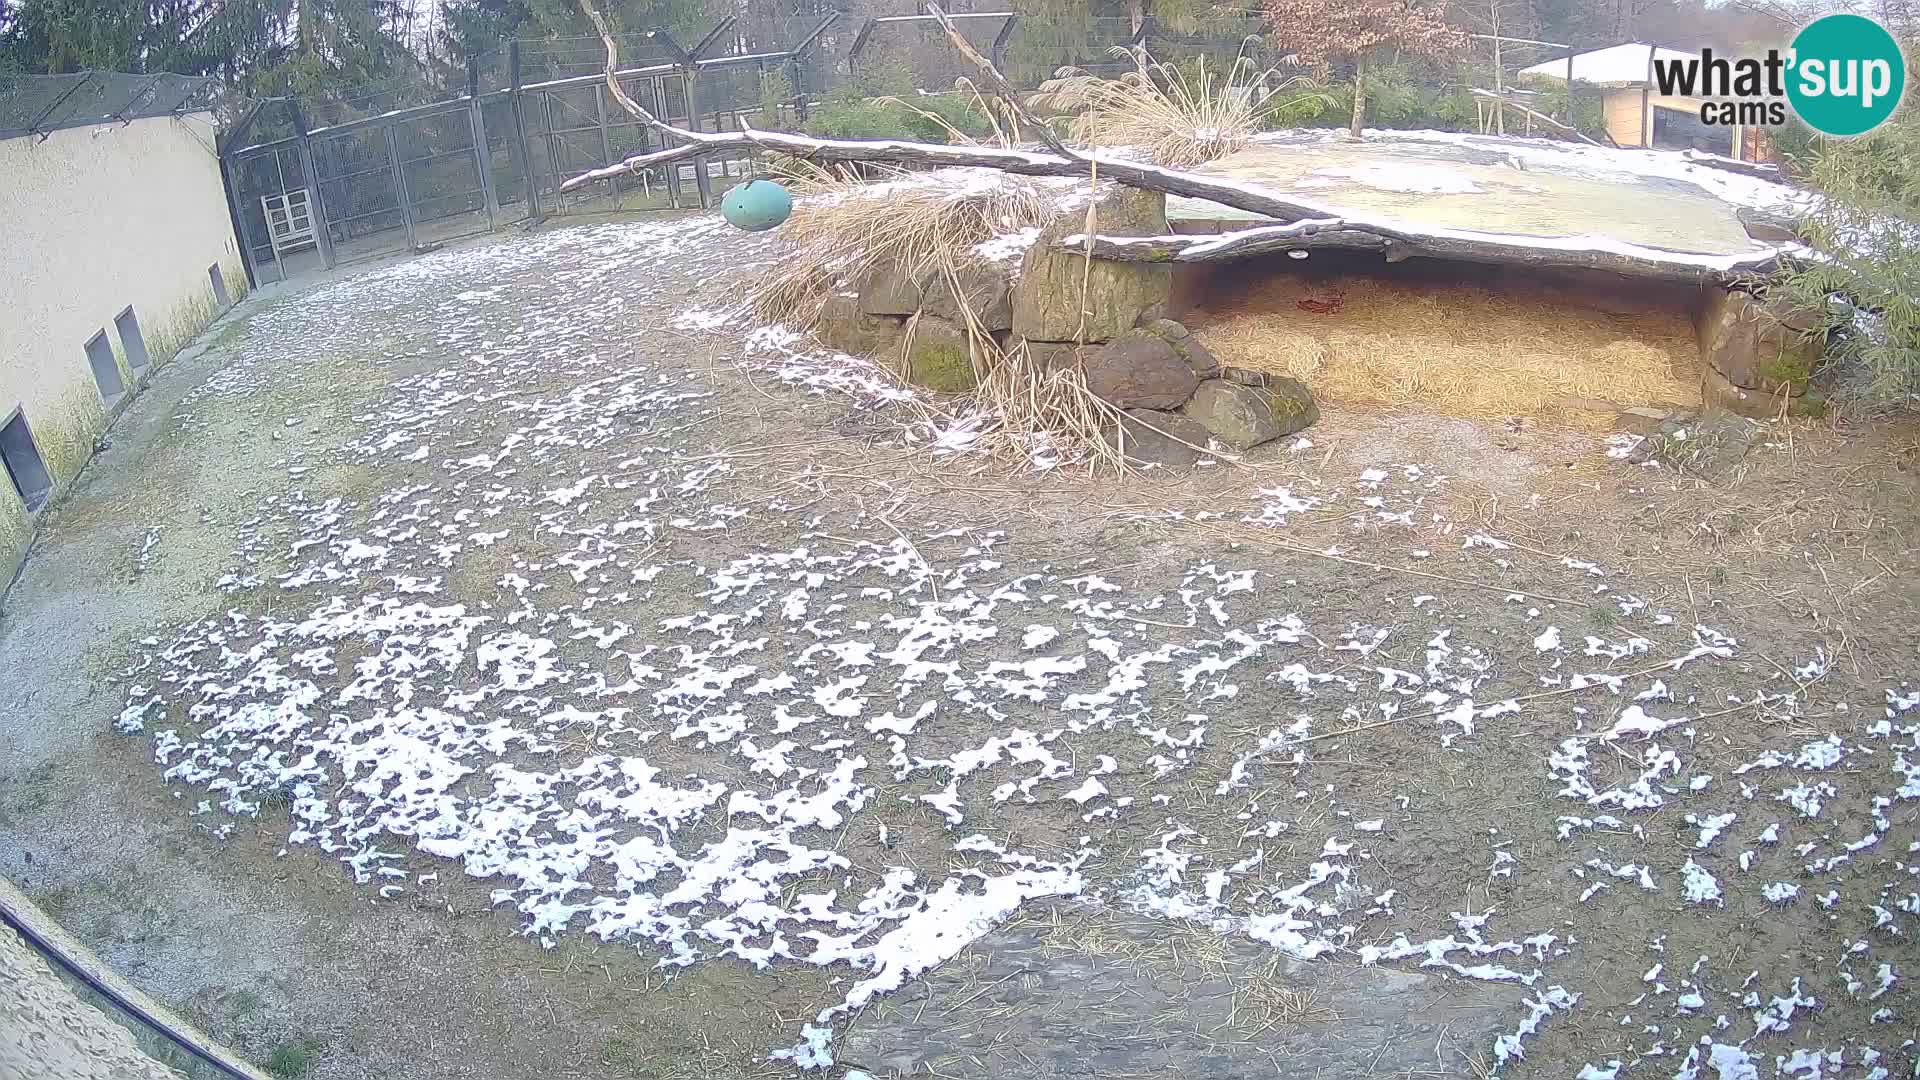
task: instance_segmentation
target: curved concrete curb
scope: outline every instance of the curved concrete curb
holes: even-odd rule
[[[202,1075],[222,1077],[226,1080],[271,1080],[266,1075],[138,989],[103,964],[93,952],[58,925],[7,880],[0,877],[0,924],[16,932],[30,947],[60,973],[76,979],[157,1037],[207,1069]]]

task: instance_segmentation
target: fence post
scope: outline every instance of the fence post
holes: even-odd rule
[[[1003,72],[1007,70],[1005,55],[1011,37],[1019,18],[1019,14],[1015,12],[1009,14],[997,34],[991,46],[990,59],[997,69]]]
[[[469,117],[475,161],[482,192],[490,232],[498,227],[499,204],[491,168],[491,153],[482,112],[477,64],[471,58],[468,62],[468,83]]]
[[[287,107],[296,132],[296,144],[302,171],[308,185],[309,197],[309,213],[314,218],[316,244],[326,269],[335,269],[336,261],[329,220],[314,163],[308,126],[295,98],[289,96],[287,100]],[[276,247],[276,262],[279,254]]]
[[[1577,129],[1577,122],[1575,112],[1574,69],[1574,52],[1570,51],[1567,60],[1566,86],[1567,124],[1571,127]]]
[[[409,249],[417,250],[419,246],[412,205],[399,153],[394,123],[388,123],[384,128],[389,161],[394,179],[394,187],[403,216]]]
[[[700,123],[699,84],[696,68],[690,65],[685,70],[685,77],[690,129],[697,132],[702,130]],[[697,155],[692,160],[695,176],[695,184],[702,210],[713,206],[711,180],[708,174],[706,160]]]
[[[257,269],[255,265],[256,256],[248,240],[239,206],[238,186],[233,171],[233,157],[224,151],[219,158],[219,165],[229,210],[229,219],[242,255],[243,267],[248,280],[249,291],[257,289],[260,283]]]
[[[518,157],[525,188],[529,218],[540,216],[538,186],[527,140],[522,106],[520,41],[516,38],[509,41],[509,102],[513,131],[513,146]]]
[[[604,167],[614,163],[610,137],[607,101],[609,90],[602,85],[596,88],[596,109],[602,153],[601,162]],[[611,184],[618,203],[619,190],[617,177]]]

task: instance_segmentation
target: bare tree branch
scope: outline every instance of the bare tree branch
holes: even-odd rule
[[[1774,269],[1780,258],[1774,250],[1734,256],[1702,256],[1620,244],[1602,248],[1565,247],[1498,236],[1423,233],[1418,230],[1330,217],[1247,229],[1215,235],[1175,235],[1144,237],[1093,236],[1091,246],[1093,257],[1117,261],[1192,263],[1237,259],[1255,255],[1293,251],[1339,250],[1380,252],[1389,262],[1422,257],[1557,270],[1596,270],[1649,279],[1693,283],[1725,281]],[[1077,253],[1088,250],[1088,236],[1077,234],[1056,241],[1059,248]]]
[[[1111,237],[1080,234],[1060,241],[1060,246],[1114,261],[1200,262],[1277,251],[1328,249],[1379,251],[1391,261],[1416,256],[1553,268],[1603,270],[1632,276],[1677,281],[1725,281],[1772,268],[1778,253],[1772,250],[1738,256],[1706,256],[1614,242],[1588,249],[1494,234],[1450,230],[1425,233],[1398,223],[1357,219],[1328,206],[1288,196],[1254,185],[1159,167],[1101,153],[1069,150],[1048,127],[1027,116],[1003,75],[959,36],[935,0],[926,5],[1016,114],[1049,144],[1050,153],[974,145],[946,145],[894,140],[831,140],[750,128],[730,133],[700,133],[662,122],[627,96],[616,80],[617,43],[590,0],[578,1],[607,46],[607,85],[618,103],[644,124],[681,144],[572,177],[560,186],[563,191],[710,152],[764,151],[812,161],[989,168],[1019,175],[1103,178],[1131,187],[1204,200],[1273,220],[1277,223],[1214,236]]]
[[[1022,126],[1034,132],[1036,138],[1053,153],[1066,158],[1079,158],[1078,154],[1066,146],[1051,127],[1031,115],[1020,102],[1017,91],[987,57],[979,53],[958,29],[936,0],[925,0],[924,8],[941,26],[950,42],[963,57],[976,66],[992,91],[1003,100]]]

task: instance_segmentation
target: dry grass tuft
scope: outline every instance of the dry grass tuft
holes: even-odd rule
[[[1536,417],[1582,426],[1612,427],[1617,406],[1699,403],[1693,331],[1683,313],[1658,311],[1624,317],[1461,284],[1404,284],[1361,276],[1322,278],[1282,274],[1191,321],[1202,338],[1227,364],[1297,377],[1331,402],[1367,406],[1427,405],[1457,415],[1479,418]]]
[[[1069,67],[1041,86],[1032,104],[1040,110],[1070,114],[1069,135],[1086,145],[1139,147],[1159,164],[1183,169],[1221,158],[1243,147],[1262,128],[1262,119],[1270,113],[1316,93],[1307,77],[1282,75],[1275,69],[1257,69],[1249,57],[1239,55],[1225,72],[1209,71],[1203,56],[1190,74],[1174,64],[1155,62],[1143,48],[1114,47],[1113,54],[1129,58],[1136,68],[1114,80]]]
[[[1021,342],[1007,350],[972,317],[960,276],[983,260],[973,249],[991,237],[1042,227],[1056,214],[1056,195],[1025,179],[989,170],[946,170],[930,174],[886,169],[858,173],[797,163],[787,168],[788,181],[799,198],[783,232],[791,244],[752,303],[760,319],[808,330],[817,324],[825,301],[834,291],[855,288],[869,272],[880,271],[929,282],[928,288],[948,288],[964,313],[977,389],[959,401],[914,400],[927,430],[976,447],[1027,465],[1051,466],[1076,461],[1125,473],[1128,464],[1100,434],[1113,424],[1112,408],[1091,395],[1078,371],[1047,371],[1036,365]]]
[[[972,249],[995,235],[1043,225],[1054,213],[1040,189],[1028,180],[989,170],[947,171],[928,173],[885,167],[827,169],[801,161],[782,166],[783,178],[796,197],[794,210],[781,231],[790,244],[754,301],[755,313],[765,320],[803,328],[815,325],[823,302],[834,289],[855,283],[873,268],[898,266],[904,274],[953,273],[978,259]]]

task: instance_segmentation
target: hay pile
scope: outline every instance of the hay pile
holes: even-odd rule
[[[1457,415],[1480,418],[1529,417],[1586,427],[1609,426],[1619,407],[1699,403],[1696,349],[1691,321],[1677,305],[1620,315],[1574,305],[1567,290],[1503,281],[1494,286],[1466,281],[1408,280],[1357,274],[1326,275],[1282,272],[1252,275],[1224,271],[1245,284],[1203,289],[1189,323],[1225,364],[1298,377],[1323,399],[1361,407],[1423,405]]]

